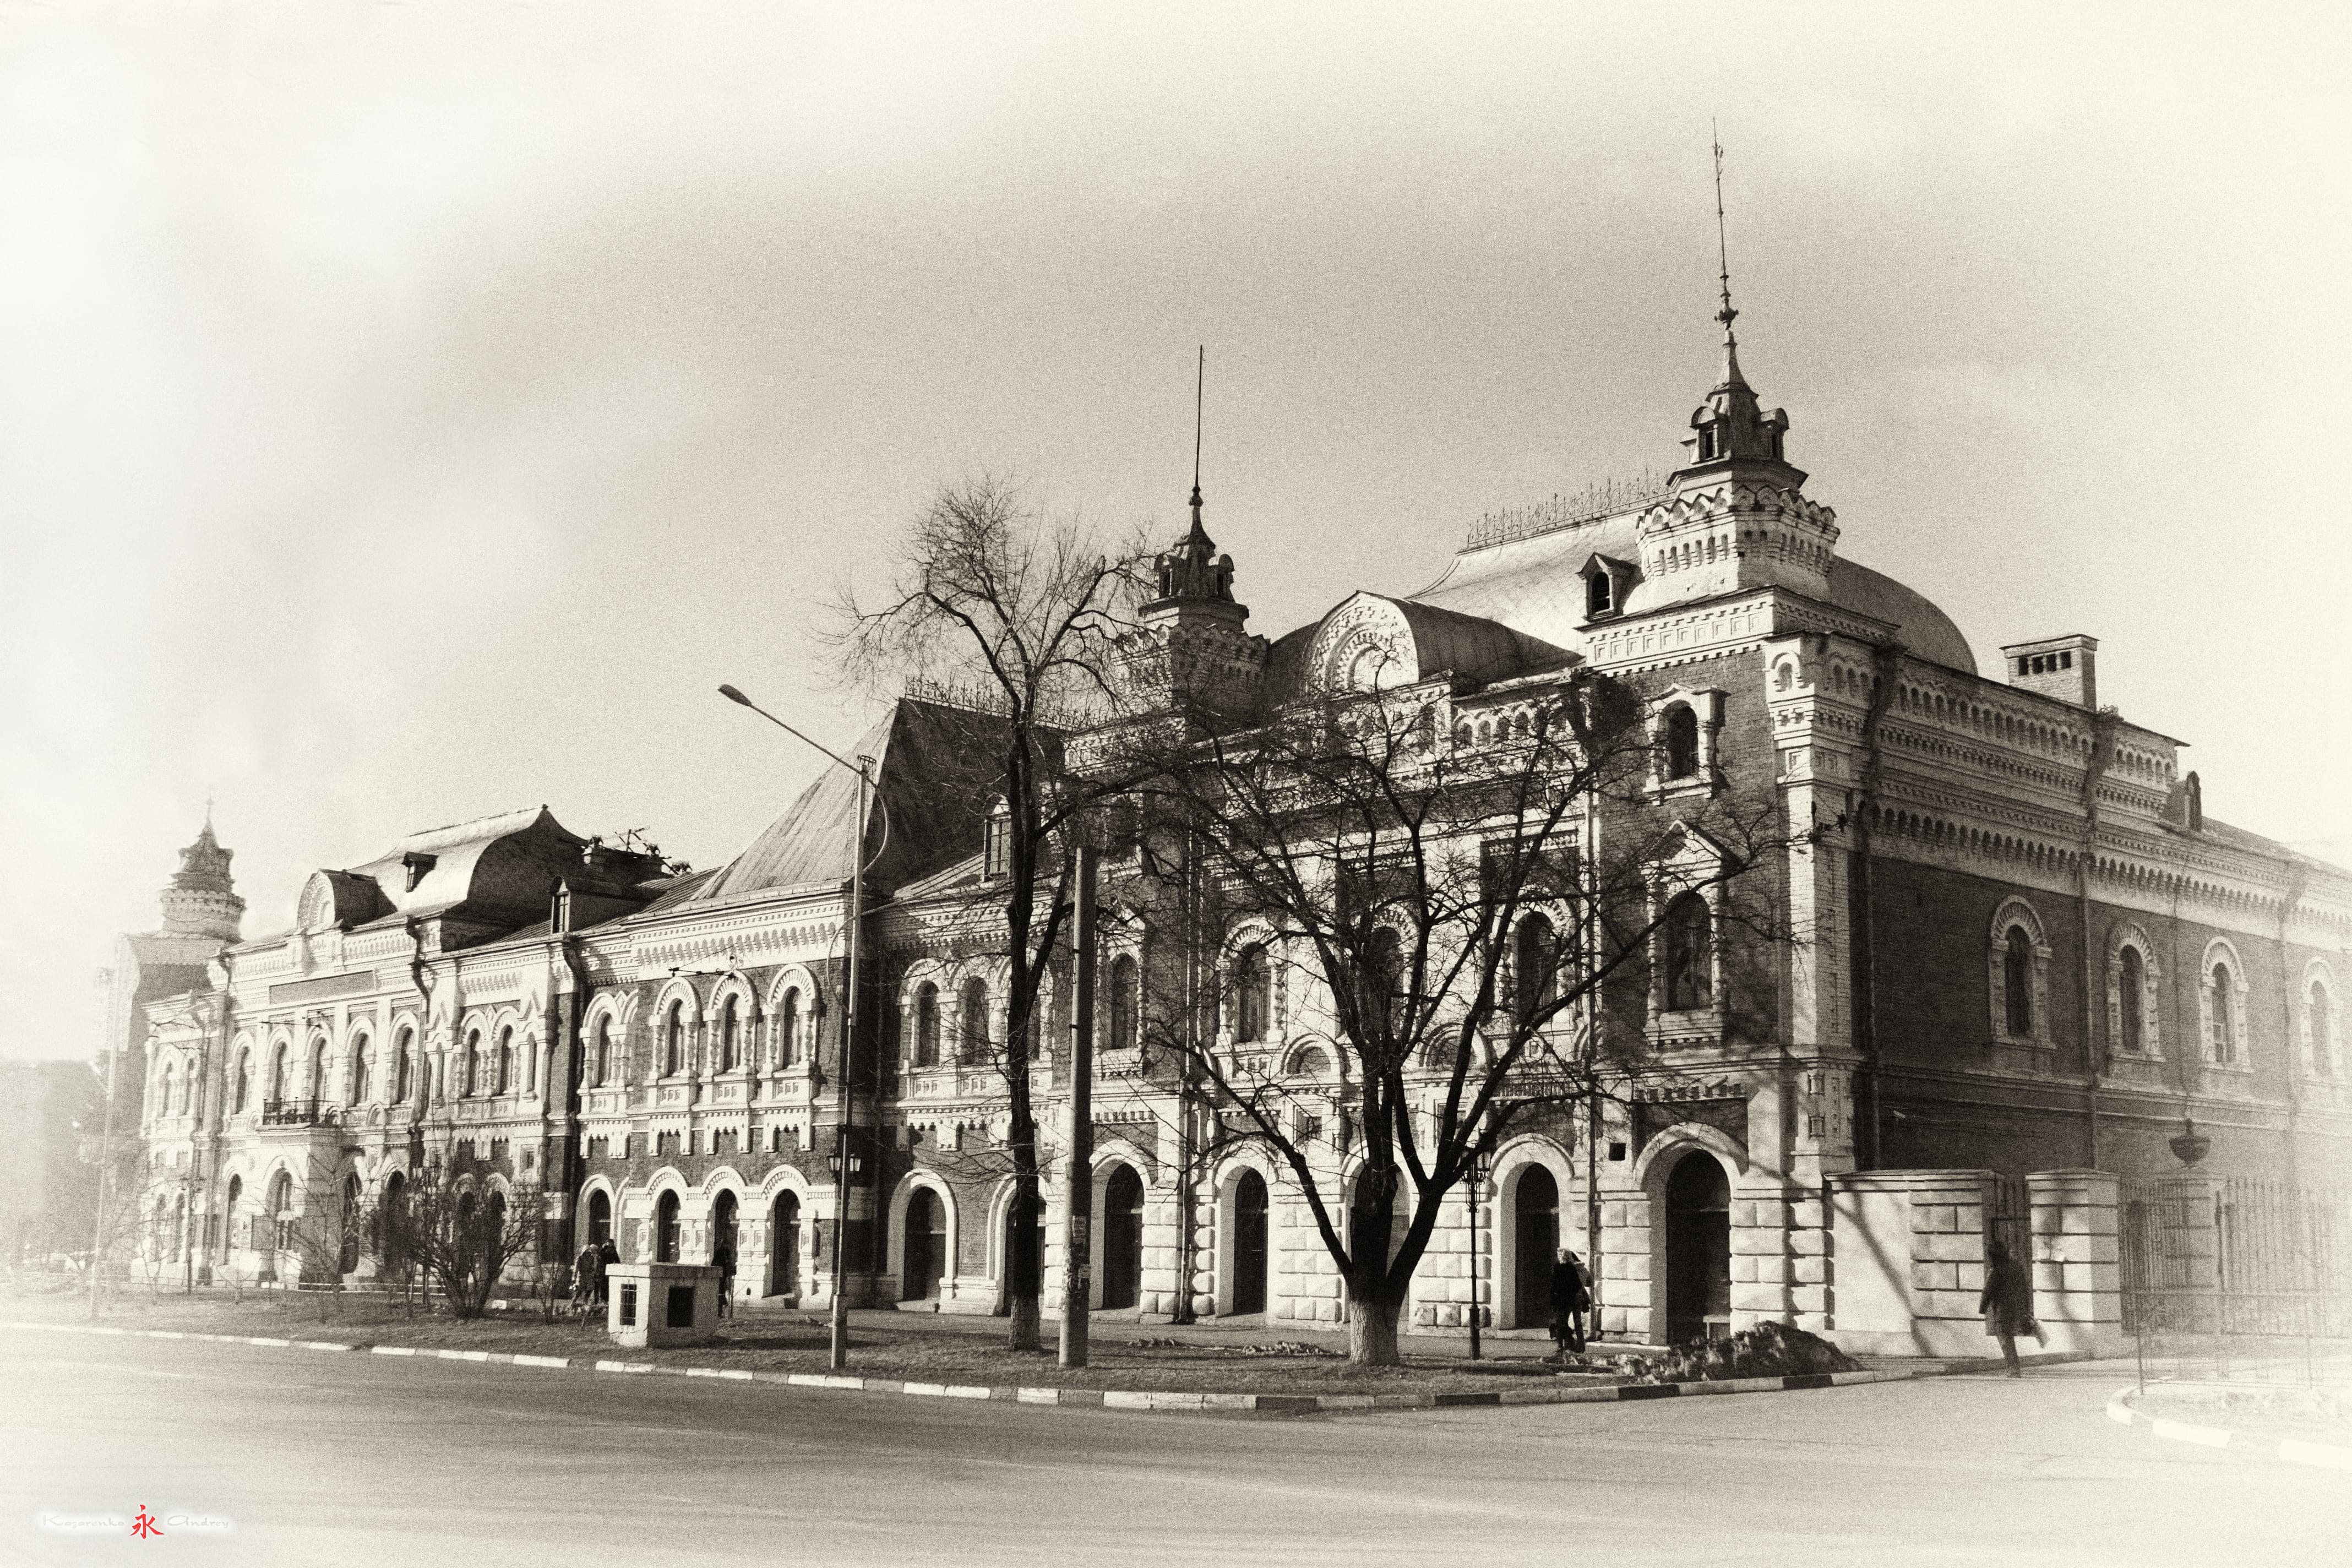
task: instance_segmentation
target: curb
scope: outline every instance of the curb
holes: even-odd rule
[[[967,1385],[830,1373],[793,1373],[579,1358],[74,1324],[0,1321],[0,1328],[230,1343],[633,1375],[657,1374],[921,1397],[1139,1411],[1297,1415],[1386,1410],[1638,1402],[1668,1398],[1820,1389],[1942,1375],[1940,1369],[1880,1370],[1664,1384],[1425,1394],[1278,1394]]]
[[[2229,1450],[2307,1466],[2352,1471],[2352,1448],[2291,1439],[2280,1439],[2152,1416],[2134,1407],[2129,1397],[2139,1391],[2137,1386],[2121,1390],[2108,1400],[2105,1408],[2110,1419],[2126,1427],[2146,1425],[2157,1437]]]

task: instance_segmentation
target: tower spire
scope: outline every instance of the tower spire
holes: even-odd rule
[[[1733,323],[1738,312],[1732,303],[1728,281],[1727,226],[1723,198],[1723,150],[1719,138],[1719,127],[1711,120],[1711,136],[1718,238],[1720,307],[1715,317],[1724,329],[1724,368],[1721,385],[1727,387],[1745,384],[1738,367]]]
[[[1201,483],[1205,374],[1205,345],[1201,345],[1196,361],[1195,462],[1192,486],[1190,495],[1191,522],[1186,535],[1157,559],[1158,603],[1181,599],[1230,603],[1233,565],[1230,556],[1219,556],[1202,521],[1203,502]]]
[[[1196,403],[1195,464],[1189,503],[1192,516],[1192,531],[1205,542],[1206,535],[1202,522],[1202,499],[1201,482],[1205,371],[1205,344],[1199,347],[1196,363]]]

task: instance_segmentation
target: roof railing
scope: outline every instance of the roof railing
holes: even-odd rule
[[[1524,506],[1503,509],[1482,515],[1470,529],[1463,550],[1475,550],[1580,526],[1640,508],[1664,498],[1671,491],[1670,476],[1663,470],[1648,469],[1633,476],[1602,480],[1573,494],[1556,494],[1548,500]]]

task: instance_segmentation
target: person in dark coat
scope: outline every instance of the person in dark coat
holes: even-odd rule
[[[2025,1270],[2002,1241],[1994,1238],[1987,1243],[1985,1281],[1979,1303],[1988,1335],[1999,1341],[2009,1377],[2022,1376],[2015,1342],[2021,1334],[2039,1334],[2032,1312],[2032,1286]]]
[[[719,1271],[718,1313],[721,1317],[732,1316],[731,1298],[736,1270],[735,1253],[730,1244],[723,1242],[713,1251],[712,1263]]]
[[[1551,1335],[1555,1342],[1557,1358],[1564,1360],[1570,1352],[1581,1354],[1585,1347],[1584,1315],[1590,1305],[1590,1278],[1575,1252],[1562,1247],[1553,1268],[1550,1280]]]
[[[599,1282],[602,1272],[602,1262],[594,1244],[584,1244],[574,1261],[572,1302],[575,1316],[584,1319],[589,1315],[600,1294]]]
[[[622,1261],[615,1241],[608,1236],[599,1246],[599,1266],[596,1272],[596,1300],[601,1307],[607,1302],[610,1287],[609,1273],[611,1267]]]

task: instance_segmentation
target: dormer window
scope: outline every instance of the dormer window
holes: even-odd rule
[[[1637,574],[1632,563],[1597,553],[1588,558],[1580,570],[1585,584],[1587,619],[1592,619],[1619,615]]]
[[[1596,571],[1589,576],[1587,584],[1587,616],[1599,616],[1615,609],[1613,585],[1611,576],[1604,571]]]
[[[403,855],[403,865],[405,872],[404,890],[414,891],[437,863],[437,858],[431,854],[412,851]]]
[[[1008,875],[1010,854],[1010,813],[1008,805],[1003,797],[998,797],[992,805],[985,823],[983,847],[983,878],[991,880]]]

